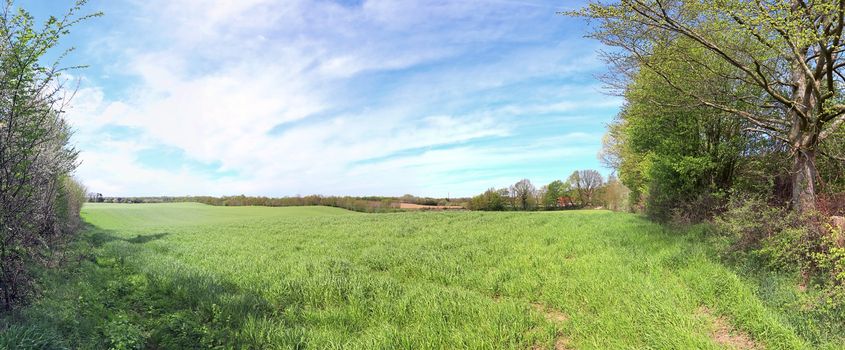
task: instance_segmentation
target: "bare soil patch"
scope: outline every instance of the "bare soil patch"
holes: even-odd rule
[[[556,323],[562,323],[568,321],[569,317],[564,313],[560,311],[539,303],[531,303],[532,307],[536,310],[544,315],[547,320]]]
[[[764,349],[764,347],[758,344],[746,333],[733,327],[727,318],[722,316],[715,317],[710,310],[706,306],[702,306],[696,311],[697,315],[702,316],[709,320],[712,320],[713,326],[710,335],[712,340],[721,345],[734,349],[746,350],[747,349]]]
[[[559,337],[558,337],[555,343],[555,350],[571,350],[575,348],[573,348],[569,346],[569,339],[565,337],[561,336]]]
[[[548,321],[559,325],[568,321],[570,319],[566,314],[559,310],[552,308],[540,303],[530,303],[532,308],[543,315]],[[562,334],[558,334],[552,349],[557,350],[572,350],[575,348],[571,347],[569,338]],[[549,349],[544,346],[539,345],[535,345],[530,348],[533,350],[542,350]]]

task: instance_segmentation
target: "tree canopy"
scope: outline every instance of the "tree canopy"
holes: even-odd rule
[[[839,159],[839,155],[831,154],[823,144],[839,133],[845,122],[842,69],[845,65],[841,46],[845,21],[845,1],[807,2],[800,0],[743,1],[739,0],[701,0],[691,1],[623,0],[614,4],[593,3],[574,14],[598,21],[593,37],[616,49],[605,54],[615,69],[615,86],[627,92],[632,79],[647,73],[683,99],[682,104],[704,108],[736,119],[743,132],[754,133],[757,137],[775,141],[785,148],[791,161],[790,176],[793,207],[801,211],[815,209],[818,189],[817,155]]]

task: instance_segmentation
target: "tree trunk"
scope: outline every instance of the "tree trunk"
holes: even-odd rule
[[[793,179],[792,204],[793,208],[799,212],[806,212],[816,210],[816,180],[817,176],[816,161],[816,154],[815,150],[800,149],[796,151],[794,162],[793,175]]]
[[[793,105],[790,117],[792,124],[789,137],[794,155],[794,163],[792,175],[793,185],[791,208],[801,213],[812,211],[816,209],[816,181],[817,177],[816,160],[816,152],[818,144],[818,127],[815,112],[815,101],[812,88],[814,83],[809,81],[800,63],[793,60],[791,70],[793,85]],[[799,50],[804,58],[809,51],[806,46]],[[794,1],[796,8],[798,4]]]

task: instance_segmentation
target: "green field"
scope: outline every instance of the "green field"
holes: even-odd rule
[[[85,253],[69,270],[45,275],[46,292],[2,339],[8,344],[21,339],[70,348],[82,348],[393,349],[469,348],[474,349],[712,349],[753,346],[771,349],[810,348],[842,348],[842,325],[801,306],[805,299],[789,278],[767,275],[755,277],[720,262],[702,230],[674,231],[630,214],[595,211],[509,213],[433,212],[362,214],[326,207],[267,208],[261,207],[214,207],[197,204],[87,204],[82,215],[91,226],[77,248]]]

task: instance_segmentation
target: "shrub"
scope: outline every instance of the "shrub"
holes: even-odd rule
[[[60,77],[61,69],[56,62],[43,65],[44,56],[58,45],[61,36],[67,34],[71,26],[88,17],[76,15],[86,1],[77,0],[65,17],[51,17],[41,26],[36,25],[32,15],[8,1],[2,9],[5,15],[0,24],[0,32],[4,39],[0,46],[0,104],[0,207],[0,302],[5,310],[9,311],[33,293],[33,268],[51,257],[56,245],[78,222],[71,222],[71,227],[65,224],[77,214],[80,203],[78,188],[67,176],[75,169],[77,153],[69,143],[71,131],[63,117],[63,108],[68,101],[62,87],[64,82]]]
[[[725,206],[725,197],[724,193],[715,193],[705,192],[687,201],[680,201],[675,208],[671,210],[671,221],[676,224],[690,225],[708,221],[712,219],[719,212],[720,208]]]
[[[58,197],[56,205],[56,210],[58,219],[61,226],[59,229],[68,234],[75,233],[80,227],[82,223],[80,213],[82,206],[86,200],[86,190],[85,186],[71,176],[64,176],[61,181],[61,186],[58,192]]]
[[[741,251],[760,249],[763,241],[772,237],[792,226],[800,226],[800,222],[795,222],[796,218],[785,208],[770,206],[768,202],[761,197],[751,196],[749,197],[734,197],[728,204],[725,212],[716,218],[715,222],[720,231],[729,235],[734,241],[734,248]]]
[[[785,208],[772,206],[760,196],[732,200],[723,214],[716,218],[715,223],[720,232],[729,235],[733,243],[733,251],[737,253],[747,252],[763,260],[768,267],[773,269],[802,274],[802,286],[808,286],[812,282],[823,290],[828,302],[837,305],[845,305],[845,248],[838,243],[840,229],[832,227],[824,215],[817,213],[800,214]]]
[[[102,331],[105,339],[108,343],[110,349],[121,350],[141,349],[144,344],[144,337],[142,332],[137,325],[133,324],[125,314],[119,313],[104,325]]]
[[[840,237],[845,234],[841,227],[829,227],[832,234],[822,235],[822,250],[813,253],[812,258],[817,264],[819,269],[828,275],[827,286],[832,291],[832,299],[841,302],[845,302],[845,246],[841,245]]]

